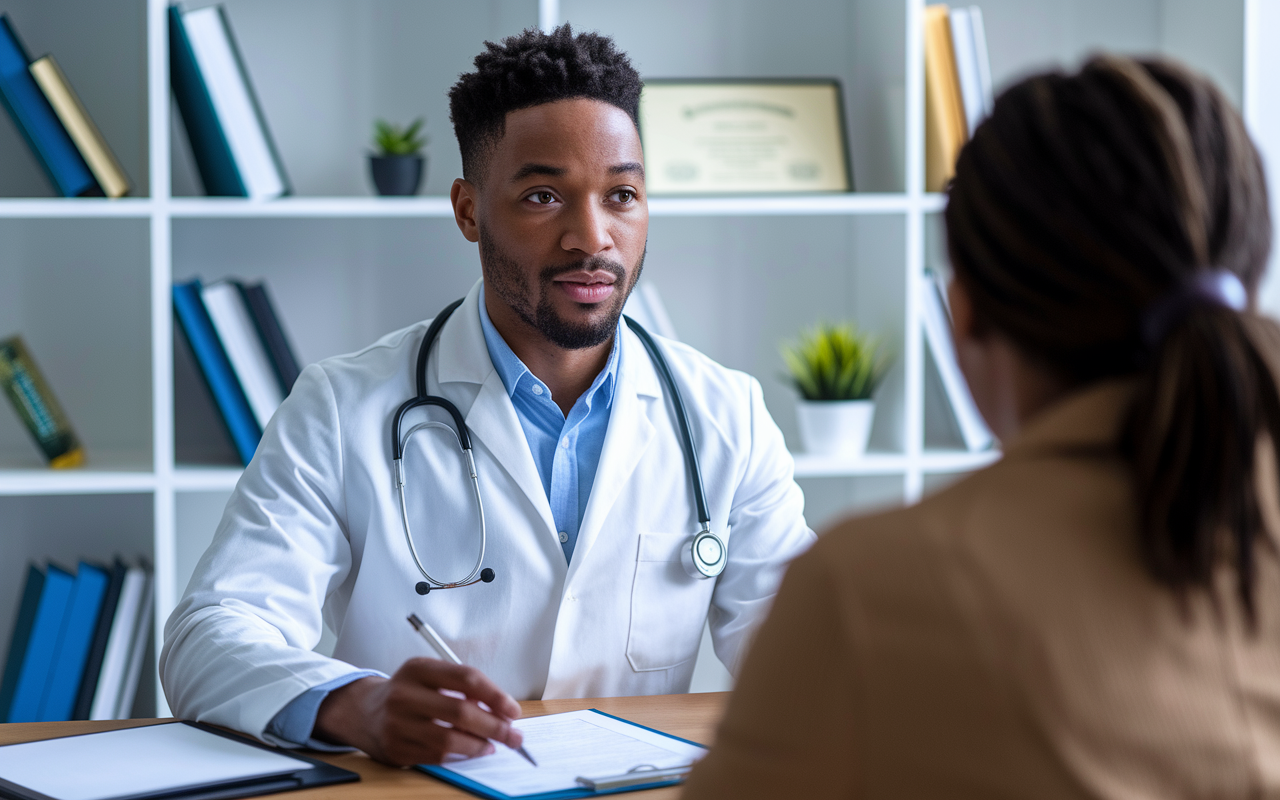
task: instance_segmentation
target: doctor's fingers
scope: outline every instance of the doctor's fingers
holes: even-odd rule
[[[409,766],[415,764],[438,764],[449,754],[457,754],[469,757],[487,754],[494,751],[494,745],[488,741],[454,728],[448,728],[429,720],[403,718],[396,721],[384,733],[384,744],[380,760],[399,766]]]
[[[522,714],[519,704],[476,668],[428,658],[414,658],[405,662],[397,672],[397,677],[403,676],[429,687],[456,691],[471,699],[484,703],[496,714],[509,719],[519,718]]]
[[[410,685],[399,691],[393,699],[398,713],[421,723],[438,722],[448,724],[454,730],[487,740],[494,740],[512,747],[518,747],[522,742],[522,734],[512,726],[507,718],[492,713],[482,708],[474,700],[443,693],[427,687]]]

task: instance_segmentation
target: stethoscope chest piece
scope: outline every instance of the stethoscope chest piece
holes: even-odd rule
[[[723,571],[727,560],[727,549],[722,539],[710,530],[703,529],[682,547],[681,561],[687,573],[694,578],[714,578]]]

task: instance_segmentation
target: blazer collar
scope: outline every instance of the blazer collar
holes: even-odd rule
[[[1079,451],[1113,449],[1119,441],[1123,424],[1132,404],[1138,381],[1132,378],[1103,380],[1074,392],[1052,404],[1033,417],[1005,447],[1005,457],[1010,458],[1073,450]]]

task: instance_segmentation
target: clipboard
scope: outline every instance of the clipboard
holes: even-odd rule
[[[291,751],[284,751],[200,722],[178,721],[0,746],[0,797],[9,800],[226,800],[359,781],[358,774]],[[190,780],[157,774],[165,770],[177,772],[172,761],[153,769],[160,753],[187,755],[191,760],[188,778],[204,770],[207,775],[223,774],[220,779]],[[47,767],[69,761],[63,774],[85,776],[85,769],[93,769],[83,781],[60,780]],[[144,755],[131,762],[127,753],[146,747],[148,742],[153,745],[150,763]],[[111,766],[120,765],[121,769],[101,769],[101,761],[112,758]]]
[[[634,765],[610,771],[607,775],[577,776],[574,788],[570,788],[522,793],[507,793],[460,773],[457,767],[467,762],[453,762],[440,765],[417,765],[417,769],[446,783],[488,800],[575,800],[676,785],[682,782],[693,763],[687,762],[672,768],[655,768],[651,770],[636,770]],[[682,744],[681,751],[699,753],[693,760],[707,751],[704,745],[594,709],[535,717],[517,721],[517,726],[534,721],[593,714],[603,718],[602,722],[615,730],[633,729],[652,742],[656,738]],[[537,741],[526,737],[525,746],[533,751],[540,764],[545,763],[543,754],[536,751]]]

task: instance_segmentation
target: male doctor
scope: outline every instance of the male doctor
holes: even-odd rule
[[[427,390],[456,404],[470,433],[488,534],[483,564],[497,575],[491,582],[418,594],[421,575],[406,540],[390,445],[393,415],[415,390],[416,359],[428,322],[389,334],[363,351],[310,365],[270,423],[184,596],[167,623],[159,671],[174,714],[222,724],[286,746],[355,746],[383,762],[405,765],[521,744],[516,699],[687,692],[705,619],[710,621],[717,657],[733,671],[770,603],[787,563],[813,541],[783,439],[766,410],[758,383],[674,341],[658,340],[686,406],[714,530],[727,545],[727,563],[717,578],[693,578],[681,564],[681,551],[701,527],[673,401],[644,345],[619,317],[644,263],[648,215],[637,115],[641,80],[606,36],[573,33],[567,24],[549,34],[531,30],[486,49],[450,92],[451,113],[464,164],[450,195],[461,234],[479,246],[482,277],[440,330],[426,368]],[[433,424],[410,437],[404,453],[407,510],[416,550],[432,576],[458,582],[478,559],[481,529],[470,476],[453,430]],[[410,613],[429,623],[467,667],[440,660],[405,621]],[[313,652],[326,623],[338,636],[333,658]],[[431,409],[411,411],[404,427],[450,418]]]

